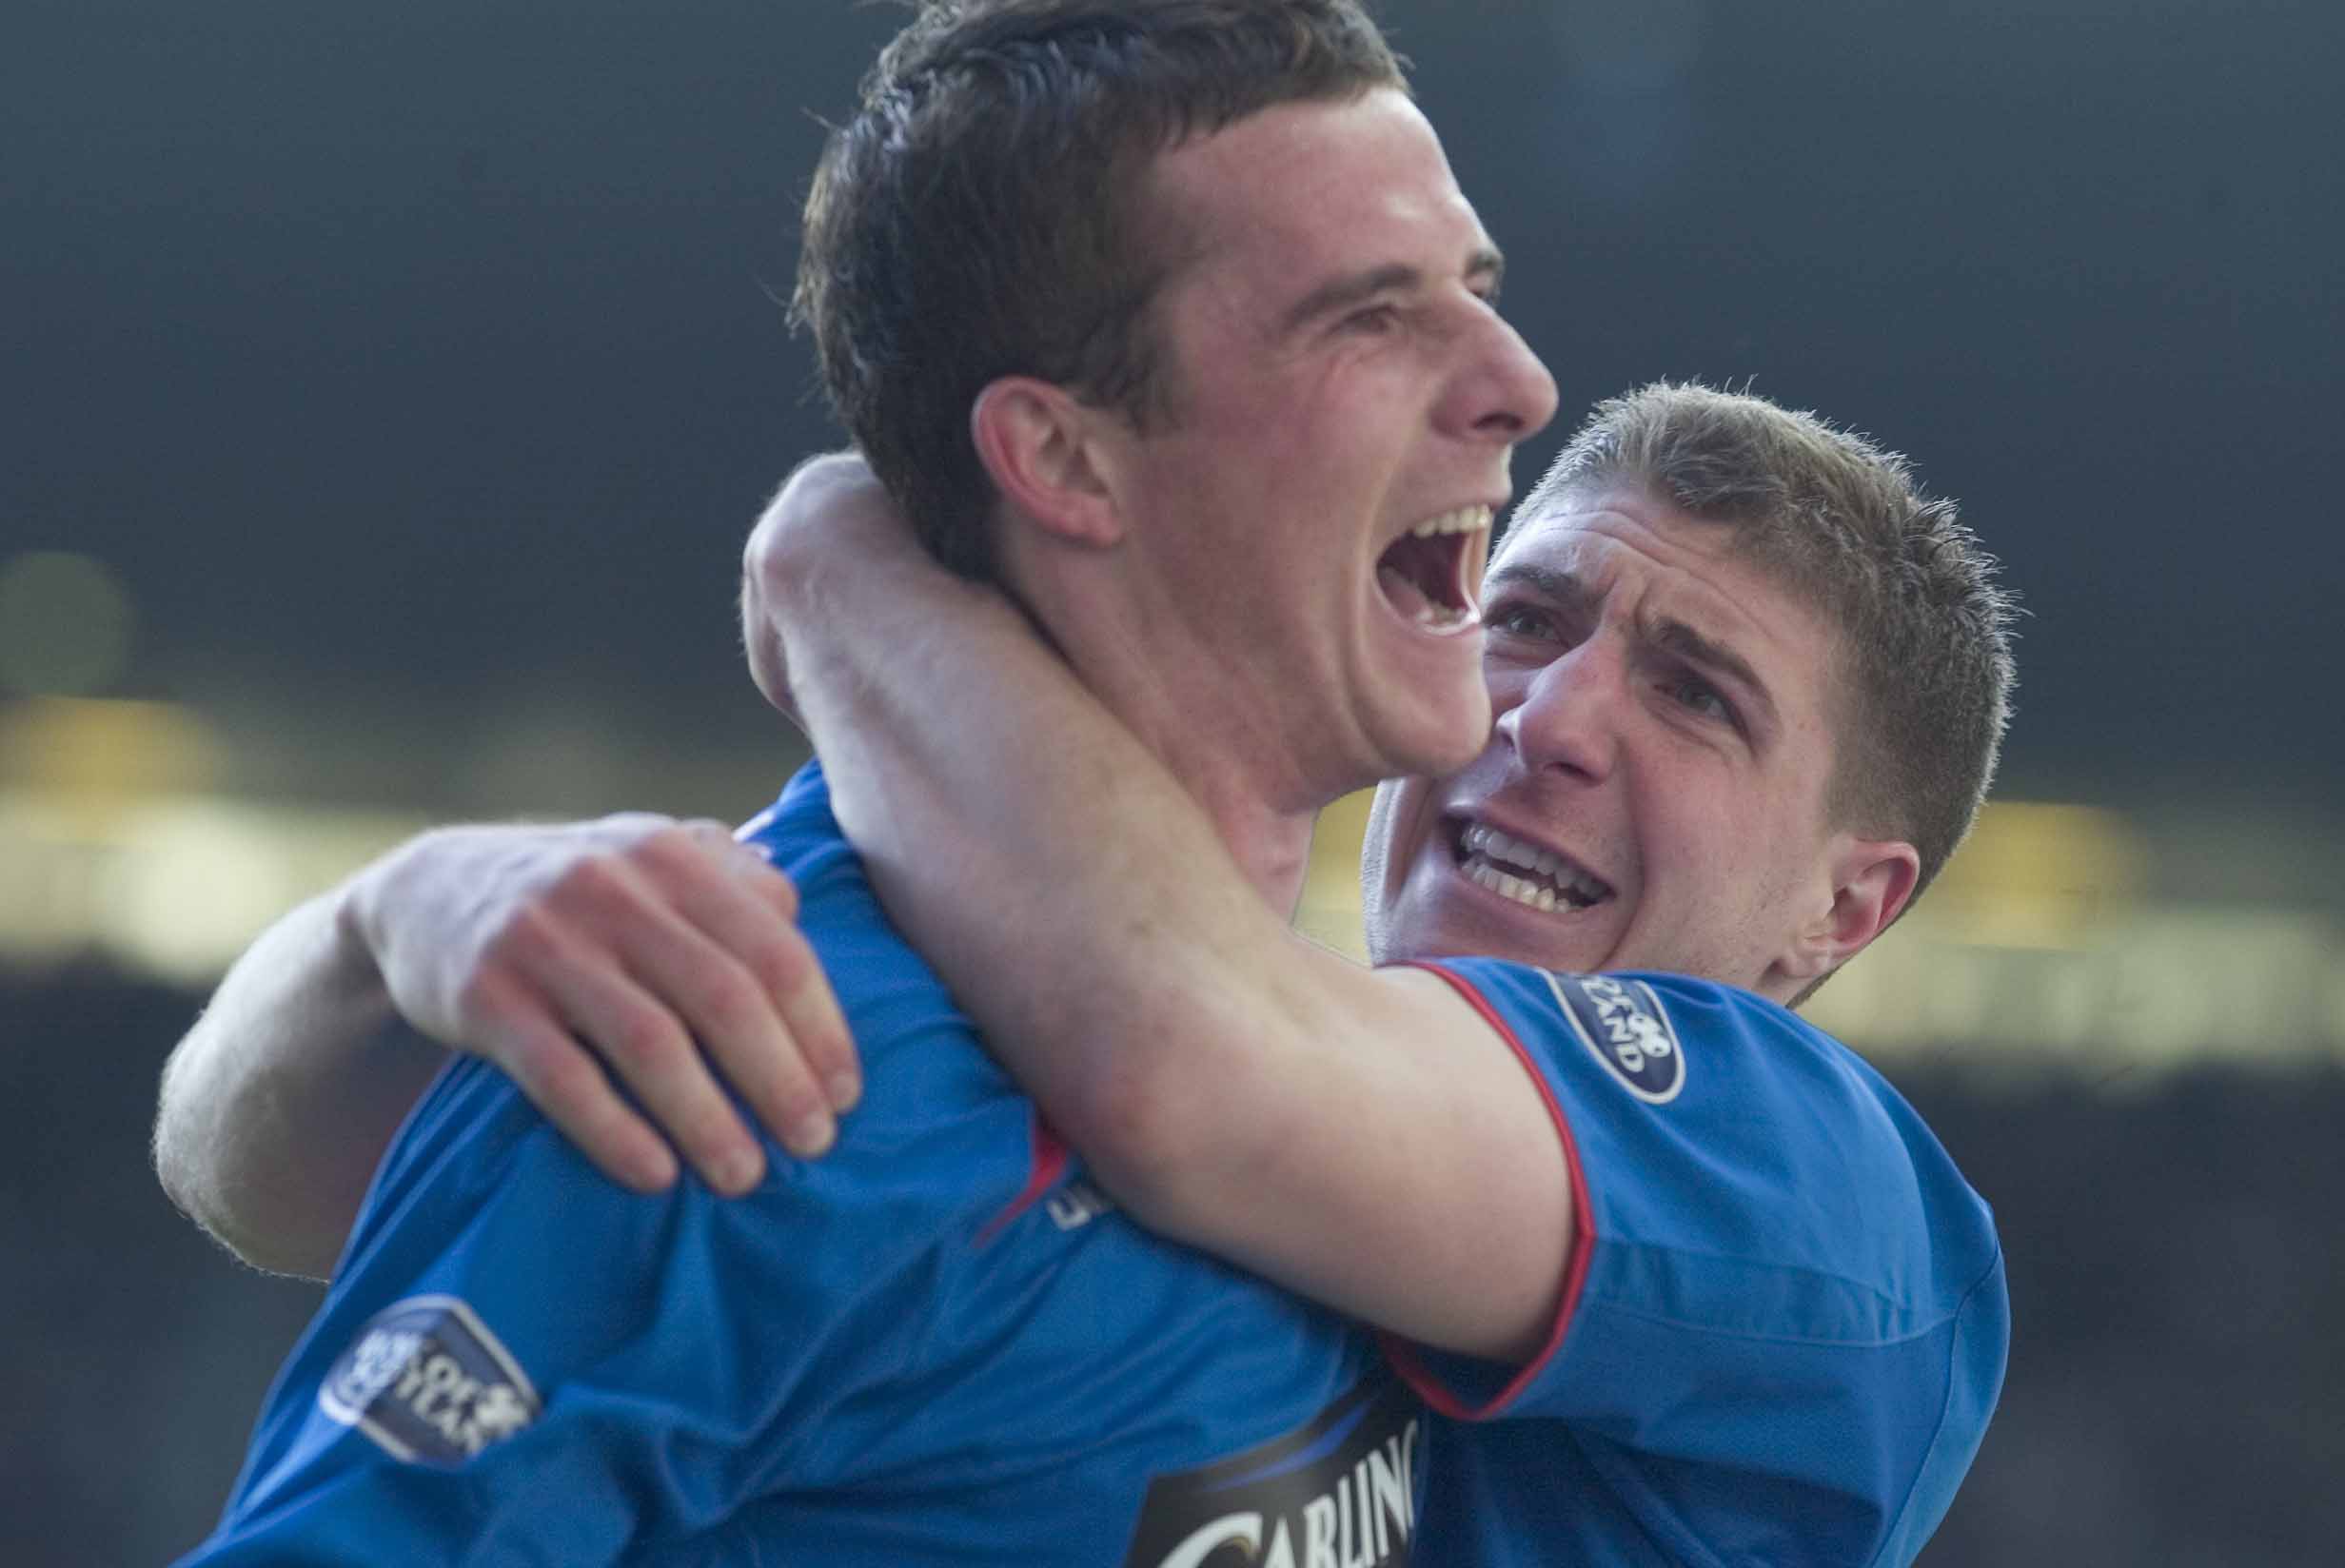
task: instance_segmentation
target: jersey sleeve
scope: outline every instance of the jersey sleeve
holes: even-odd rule
[[[908,1441],[864,1395],[929,1332],[930,1293],[975,1219],[1026,1178],[1032,1129],[1026,1103],[997,1088],[981,1056],[937,1040],[881,1075],[829,1158],[804,1165],[769,1147],[769,1179],[751,1198],[723,1201],[689,1178],[662,1195],[631,1195],[601,1178],[491,1069],[464,1061],[445,1072],[395,1145],[324,1308],[269,1395],[247,1463],[218,1532],[190,1560],[207,1564],[300,1560],[607,1562],[648,1543],[721,1536],[743,1500],[777,1488],[838,1482],[854,1462],[883,1463]]]
[[[1735,989],[1676,976],[1575,976],[1476,958],[1433,965],[1509,1042],[1548,1099],[1574,1179],[1575,1237],[1558,1320],[1542,1354],[1514,1368],[1389,1343],[1391,1360],[1437,1410],[1463,1419],[1561,1423],[1515,1441],[1565,1441],[1684,1560],[1778,1560],[1791,1539],[1812,1560],[1904,1561],[1936,1525],[1977,1447],[2002,1380],[2009,1313],[1993,1218],[1915,1112],[1860,1059],[1783,1009]]]

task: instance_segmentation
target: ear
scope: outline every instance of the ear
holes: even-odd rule
[[[1919,853],[1911,844],[1898,840],[1872,840],[1838,833],[1826,848],[1826,868],[1832,892],[1828,906],[1794,932],[1788,950],[1777,962],[1776,970],[1805,988],[1846,962],[1887,929],[1909,901],[1918,879]]]
[[[988,383],[972,405],[971,431],[976,451],[994,483],[1011,506],[1053,536],[1070,543],[1107,547],[1121,541],[1124,520],[1105,468],[1098,411],[1087,407],[1061,387],[1034,378],[1012,375]]]

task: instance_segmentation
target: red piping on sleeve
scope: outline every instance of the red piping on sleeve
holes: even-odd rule
[[[1030,1173],[1024,1186],[1008,1205],[990,1220],[975,1238],[975,1245],[981,1247],[990,1244],[1005,1226],[1035,1205],[1064,1173],[1068,1159],[1068,1147],[1043,1119],[1037,1107],[1031,1112],[1031,1142]]]
[[[1566,1158],[1571,1192],[1573,1232],[1555,1320],[1539,1349],[1496,1396],[1478,1407],[1469,1407],[1443,1385],[1423,1362],[1416,1345],[1389,1334],[1381,1336],[1387,1358],[1407,1382],[1436,1411],[1452,1419],[1477,1421],[1497,1417],[1536,1379],[1561,1347],[1585,1283],[1596,1232],[1580,1157],[1567,1120],[1547,1080],[1504,1017],[1469,981],[1436,963],[1418,962],[1414,965],[1446,980],[1506,1042],[1534,1084],[1559,1135]]]

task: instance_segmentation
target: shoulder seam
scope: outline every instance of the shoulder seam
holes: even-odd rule
[[[1956,1393],[1954,1363],[1961,1344],[1960,1325],[1973,1300],[2003,1265],[2003,1251],[1999,1235],[1991,1261],[1966,1290],[1949,1322],[1957,1326],[1949,1337],[1943,1395],[1939,1417],[1928,1442],[1922,1446],[1905,1484],[1902,1503],[1885,1527],[1880,1548],[1868,1561],[1865,1568],[1877,1568],[1907,1522],[1916,1502],[1915,1491],[1944,1438]]]

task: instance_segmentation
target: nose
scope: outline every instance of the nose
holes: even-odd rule
[[[1478,329],[1471,336],[1472,350],[1452,392],[1450,421],[1458,433],[1508,445],[1526,440],[1548,423],[1557,410],[1558,393],[1550,373],[1519,334],[1493,308],[1484,304]]]
[[[1607,777],[1616,763],[1619,740],[1617,705],[1624,696],[1626,672],[1622,657],[1601,635],[1569,648],[1531,676],[1515,702],[1504,704],[1504,694],[1494,694],[1505,706],[1496,720],[1496,731],[1526,770],[1536,774],[1558,771],[1593,783]]]

